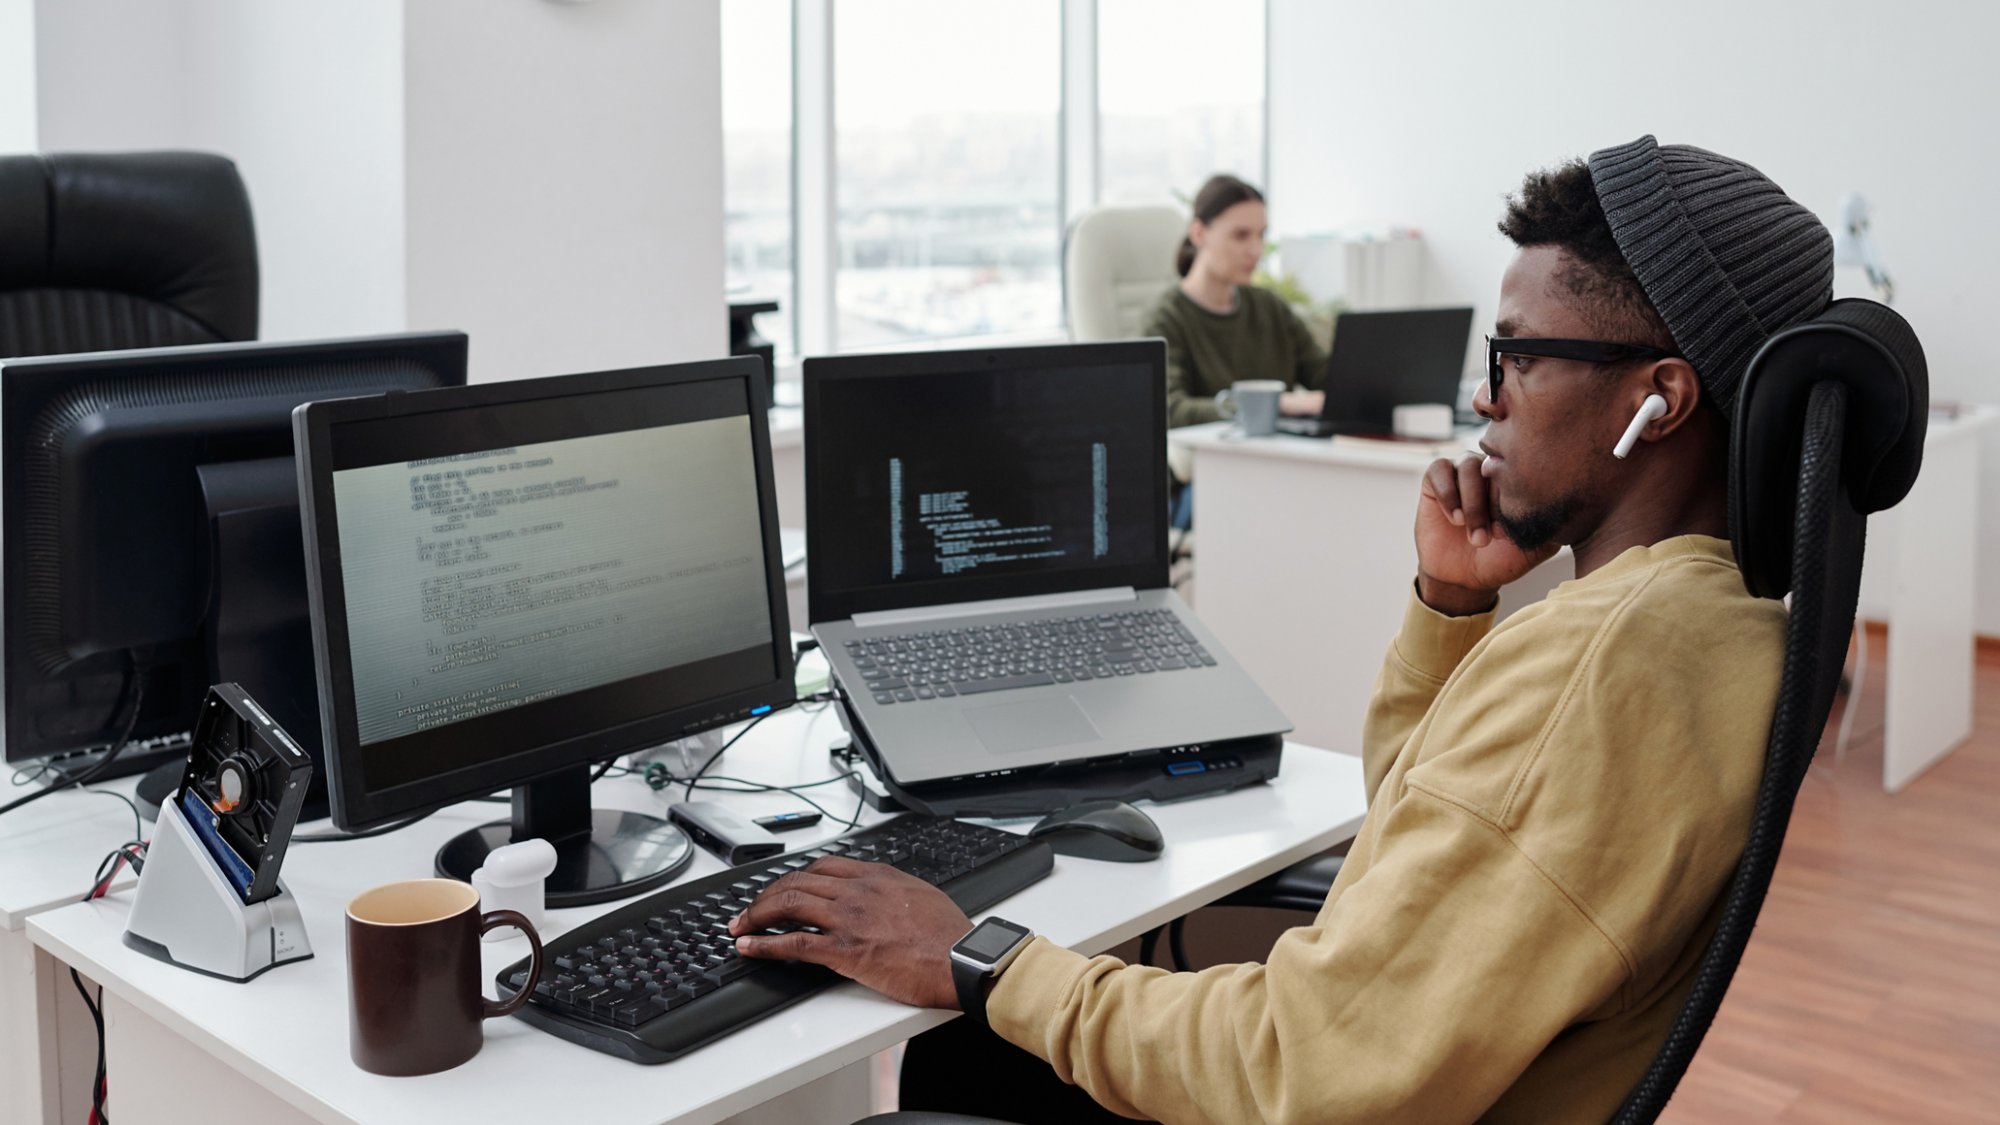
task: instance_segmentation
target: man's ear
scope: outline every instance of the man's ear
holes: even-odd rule
[[[1657,361],[1652,364],[1643,382],[1635,382],[1630,390],[1631,410],[1636,413],[1649,395],[1659,394],[1666,404],[1666,411],[1645,426],[1640,435],[1642,441],[1659,441],[1687,424],[1697,412],[1705,393],[1695,369],[1684,359],[1670,358]]]

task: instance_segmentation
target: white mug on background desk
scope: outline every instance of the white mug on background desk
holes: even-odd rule
[[[1239,381],[1217,393],[1214,400],[1218,409],[1226,419],[1233,414],[1245,437],[1267,436],[1276,433],[1280,400],[1287,386],[1280,380],[1253,379]]]

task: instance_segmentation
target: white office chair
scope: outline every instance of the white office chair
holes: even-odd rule
[[[1145,316],[1160,297],[1180,280],[1174,262],[1189,221],[1183,210],[1167,205],[1100,206],[1081,215],[1065,233],[1062,276],[1065,314],[1071,340],[1082,342],[1140,337]],[[1185,484],[1191,477],[1191,456],[1177,447],[1169,449],[1169,468],[1175,480]],[[1185,533],[1178,533],[1170,553],[1176,559],[1186,552]]]
[[[1187,228],[1187,216],[1172,205],[1102,206],[1080,216],[1066,234],[1063,261],[1063,283],[1066,320],[1072,341],[1089,341],[1131,338],[1141,334],[1141,321],[1160,296],[1179,280],[1175,265],[1175,255]]]

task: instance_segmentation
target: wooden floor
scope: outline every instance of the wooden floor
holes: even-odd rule
[[[1662,1121],[1684,1124],[1738,1122],[1915,1122],[1943,1124],[2000,1122],[2000,643],[1988,641],[1980,649],[1974,738],[1895,796],[1881,791],[1882,700],[1880,675],[1864,685],[1846,758],[1834,761],[1832,726],[1799,797],[1774,884],[1741,967],[1713,1028]],[[1877,633],[1870,651],[1885,649]]]

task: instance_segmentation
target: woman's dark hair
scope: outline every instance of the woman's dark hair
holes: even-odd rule
[[[1231,207],[1244,202],[1264,202],[1264,197],[1258,189],[1233,175],[1218,174],[1211,177],[1201,188],[1194,198],[1193,217],[1204,224],[1210,223]],[[1196,248],[1185,234],[1176,256],[1176,269],[1183,278],[1188,274],[1196,255]]]

